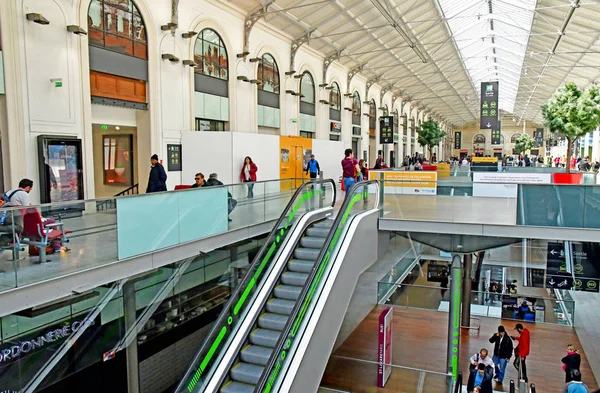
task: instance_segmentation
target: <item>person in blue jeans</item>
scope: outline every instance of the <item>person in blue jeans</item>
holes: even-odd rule
[[[494,380],[499,384],[502,384],[505,374],[506,367],[508,362],[512,356],[513,352],[513,343],[511,338],[506,333],[504,326],[500,325],[497,332],[489,340],[489,342],[494,344],[493,360],[495,367],[495,376]]]
[[[342,169],[343,173],[343,179],[345,190],[347,193],[356,182],[357,174],[361,172],[358,161],[354,157],[352,149],[345,149],[345,158],[341,162]]]

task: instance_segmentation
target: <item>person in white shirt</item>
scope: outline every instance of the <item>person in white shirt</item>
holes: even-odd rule
[[[464,166],[468,166],[469,164],[469,163],[466,157],[464,158],[463,159],[461,165]]]
[[[489,366],[493,368],[494,366],[493,360],[492,358],[488,356],[488,350],[484,348],[482,349],[481,349],[479,353],[474,354],[470,359],[470,364],[475,367],[477,367],[479,363],[483,363],[486,367]]]

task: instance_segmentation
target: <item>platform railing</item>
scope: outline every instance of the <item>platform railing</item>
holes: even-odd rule
[[[30,211],[39,211],[44,218],[53,218],[64,222],[64,230],[73,232],[66,235],[70,241],[59,248],[53,243],[54,255],[49,255],[46,262],[53,265],[40,267],[38,257],[28,255],[22,242],[33,234],[23,232],[23,207],[8,207],[0,210],[6,220],[0,222],[0,271],[6,274],[0,274],[0,292],[139,256],[205,239],[232,231],[249,231],[254,226],[276,220],[296,190],[305,179],[276,179],[248,184],[237,184],[106,198],[79,200],[29,206]]]

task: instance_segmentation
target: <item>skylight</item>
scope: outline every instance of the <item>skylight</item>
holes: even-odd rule
[[[532,25],[536,0],[438,0],[448,24],[450,31],[474,86],[476,91],[480,92],[480,82],[499,81],[499,109],[513,113],[519,85],[521,71]]]

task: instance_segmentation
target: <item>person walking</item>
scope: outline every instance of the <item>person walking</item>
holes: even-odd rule
[[[320,171],[320,169],[319,162],[315,159],[315,155],[311,153],[310,159],[307,163],[306,169],[306,173],[309,174],[309,175],[311,179],[315,179],[317,178]]]
[[[495,365],[494,366],[494,361],[488,355],[488,350],[484,348],[483,348],[478,352],[480,353],[475,353],[470,359],[470,369],[477,368],[477,366],[481,363],[483,363],[486,367],[488,366],[493,368]]]
[[[508,362],[512,356],[513,352],[513,343],[510,337],[506,333],[504,326],[500,325],[497,332],[489,340],[489,342],[494,344],[493,360],[495,367],[495,380],[498,384],[502,384],[505,374],[506,367]]]
[[[243,164],[241,170],[240,177],[242,182],[247,184],[248,191],[247,198],[251,199],[254,197],[253,190],[254,185],[253,183],[257,181],[257,176],[256,174],[258,170],[257,166],[252,160],[249,156],[246,156]]]
[[[491,366],[487,366],[483,363],[479,363],[477,367],[473,368],[470,372],[467,384],[467,392],[471,393],[475,391],[475,388],[479,387],[480,388],[479,392],[484,393],[493,393],[492,381],[493,369]]]
[[[568,383],[572,381],[572,375],[571,371],[576,370],[580,371],[581,357],[577,349],[574,345],[570,344],[566,347],[567,355],[560,360],[563,364],[563,371],[565,371],[565,382]]]
[[[530,331],[523,326],[523,325],[519,323],[515,325],[515,329],[519,333],[519,337],[512,336],[511,339],[518,341],[518,347],[517,345],[518,354],[518,358],[519,362],[515,361],[515,366],[519,363],[519,368],[521,379],[528,383],[526,363],[526,359],[530,352]]]
[[[342,169],[343,173],[343,178],[344,188],[347,193],[350,189],[356,182],[357,175],[361,170],[358,164],[358,162],[354,157],[352,149],[349,148],[345,150],[345,158],[341,162]]]
[[[562,389],[562,393],[588,393],[589,389],[586,385],[582,383],[581,378],[582,378],[581,373],[577,370],[571,370],[571,374],[570,376],[571,382],[567,383]],[[598,390],[594,392],[596,393]]]
[[[159,161],[157,154],[153,154],[151,157],[151,166],[146,193],[151,193],[158,192],[167,191],[166,183],[167,177],[165,170],[163,166]]]

